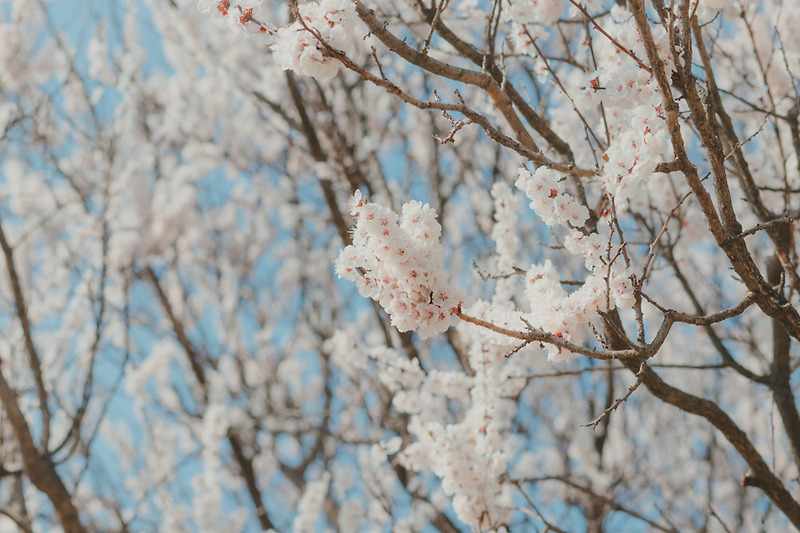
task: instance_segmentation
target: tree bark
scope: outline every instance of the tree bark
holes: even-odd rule
[[[42,455],[38,450],[31,435],[29,427],[18,405],[16,393],[12,390],[1,370],[0,373],[0,399],[11,424],[18,443],[25,473],[36,488],[45,494],[54,507],[60,523],[65,533],[82,533],[86,531],[80,521],[79,514],[71,498],[70,494],[56,470],[54,465],[49,456]]]

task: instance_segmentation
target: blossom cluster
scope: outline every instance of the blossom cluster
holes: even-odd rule
[[[442,279],[443,264],[442,249],[439,239],[442,230],[430,205],[414,201],[404,205],[400,216],[384,206],[368,202],[358,192],[353,196],[351,213],[356,220],[353,236],[353,243],[342,250],[335,263],[337,274],[341,277],[355,282],[361,294],[377,301],[390,316],[393,325],[401,331],[417,330],[422,339],[444,331],[454,324],[463,300],[462,293]]]
[[[653,174],[658,163],[669,158],[669,138],[660,87],[652,74],[634,62],[632,58],[608,40],[596,40],[599,68],[586,75],[578,85],[579,92],[578,104],[588,109],[603,104],[611,142],[602,156],[602,176],[605,189],[613,197],[618,208],[625,209],[628,199],[632,198],[642,182]],[[610,34],[637,57],[646,58],[642,37],[628,10],[615,7],[611,12],[616,24],[608,23],[606,27]],[[661,27],[654,27],[652,33],[657,52],[668,75],[674,70],[674,59],[671,55],[668,34]]]
[[[377,377],[391,394],[393,407],[399,412],[409,415],[408,431],[414,438],[413,442],[405,443],[399,438],[373,446],[370,455],[395,455],[398,463],[413,472],[432,471],[441,481],[441,489],[437,494],[450,500],[431,495],[436,506],[451,504],[459,520],[472,527],[488,531],[508,521],[513,504],[513,487],[503,479],[509,460],[514,454],[514,443],[507,438],[516,409],[515,398],[527,381],[510,376],[520,361],[516,358],[507,359],[508,342],[497,344],[492,333],[463,323],[464,328],[460,333],[469,346],[468,360],[474,375],[468,375],[460,370],[422,369],[418,359],[409,359],[402,350],[385,348],[379,338],[374,339],[377,345],[367,346],[353,339],[352,332],[338,331],[329,343],[332,361],[350,376],[355,377],[368,368],[371,360],[377,368]],[[369,470],[379,471],[379,463]]]
[[[497,443],[497,448],[486,445],[487,438],[485,431],[481,432],[467,423],[445,425],[430,423],[423,428],[408,427],[412,432],[416,433],[419,440],[408,447],[401,455],[401,461],[414,469],[430,468],[440,479],[443,492],[452,498],[452,506],[460,520],[471,527],[485,530],[508,519],[513,500],[510,488],[501,481],[506,471],[507,457],[501,450],[501,443]]]
[[[545,167],[539,167],[533,175],[523,166],[519,171],[518,178],[515,185],[526,194],[531,201],[530,206],[539,217],[549,226],[568,224],[574,227],[581,227],[589,217],[589,212],[587,208],[579,203],[569,194],[565,192],[564,177],[562,173]]]
[[[508,10],[503,13],[505,19],[511,21],[516,21],[520,23],[537,23],[545,25],[551,25],[558,21],[564,10],[564,2],[561,0],[515,0],[509,2]]]
[[[562,286],[557,272],[550,262],[531,266],[527,273],[525,293],[529,300],[530,312],[525,316],[529,324],[570,341],[581,327],[595,318],[597,314],[618,307],[630,307],[633,303],[634,285],[630,269],[619,255],[619,249],[612,249],[608,238],[596,233],[586,234],[576,229],[582,227],[588,219],[590,211],[565,192],[564,175],[557,171],[541,166],[532,174],[522,166],[516,184],[531,201],[530,206],[547,225],[572,228],[564,243],[565,248],[571,253],[582,258],[587,269],[590,273],[580,288],[568,294]],[[561,348],[549,346],[549,359],[555,360],[567,355]]]
[[[664,154],[668,153],[669,145],[666,123],[657,106],[647,105],[636,106],[632,111],[619,109],[620,120],[628,123],[622,128],[615,142],[610,145],[604,155],[603,176],[605,188],[615,199],[616,204],[624,207],[627,200],[633,196],[641,182],[652,175]],[[612,109],[608,115],[617,115]]]
[[[299,5],[299,11],[301,20],[279,29],[272,49],[275,59],[284,70],[293,70],[307,76],[312,76],[318,79],[326,79],[334,76],[342,65],[339,61],[326,54],[324,47],[320,42],[319,37],[328,45],[337,49],[342,49],[353,32],[357,16],[353,3],[349,0],[323,0]]]
[[[499,181],[491,188],[491,193],[494,200],[495,222],[492,229],[491,236],[496,244],[496,265],[499,275],[508,274],[513,271],[515,264],[515,258],[520,246],[520,240],[516,230],[517,222],[516,212],[518,203],[512,189],[505,182]],[[515,292],[515,280],[510,277],[497,279],[493,301],[499,305],[510,304]]]
[[[298,514],[293,521],[292,530],[299,533],[304,532],[310,533],[314,531],[318,519],[323,507],[328,490],[331,476],[327,471],[321,474],[320,478],[307,484],[297,507]]]
[[[241,0],[235,3],[228,0],[221,0],[216,3],[215,10],[224,17],[232,27],[257,34],[263,34],[267,39],[276,62],[285,70],[292,70],[304,75],[322,79],[332,78],[342,66],[341,62],[333,57],[328,48],[343,50],[352,36],[358,19],[353,2],[349,0],[322,0],[309,2],[298,5],[299,18],[286,26],[278,28],[271,26],[261,18],[265,10],[261,8],[262,0]],[[210,0],[198,0],[198,6],[201,11],[211,11]]]
[[[621,261],[598,268],[589,275],[579,289],[569,294],[562,287],[558,273],[549,260],[543,264],[533,265],[527,271],[525,291],[530,307],[526,320],[533,326],[552,333],[565,340],[573,340],[574,336],[583,326],[597,317],[598,312],[604,312],[617,307],[630,307],[633,303],[633,284],[630,278],[630,274]],[[548,347],[548,356],[551,361],[561,360],[568,355],[564,350],[552,345]]]
[[[503,480],[510,459],[514,454],[514,443],[507,438],[516,413],[516,405],[513,399],[527,383],[512,376],[519,371],[520,358],[505,358],[509,350],[508,339],[498,338],[492,332],[463,323],[459,333],[469,347],[468,354],[469,366],[475,374],[471,377],[458,372],[429,371],[422,386],[415,390],[406,389],[403,403],[393,402],[399,411],[411,414],[408,430],[416,439],[397,456],[402,464],[413,470],[430,469],[441,479],[441,490],[452,499],[452,506],[460,520],[474,529],[493,531],[500,523],[507,523],[513,503],[512,487]],[[428,408],[443,400],[467,407],[455,422],[448,420],[447,411]],[[480,311],[493,306],[484,301],[471,307],[470,312],[489,319]],[[406,410],[411,396],[419,397],[415,404],[422,404],[426,408],[410,412]]]

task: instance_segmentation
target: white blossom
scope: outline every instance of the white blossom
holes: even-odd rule
[[[351,202],[351,214],[357,219],[353,233],[353,243],[342,250],[336,262],[336,272],[343,278],[355,281],[360,293],[377,301],[391,317],[393,325],[401,331],[416,330],[423,339],[443,331],[455,323],[463,298],[463,294],[444,280],[440,272],[443,264],[442,249],[439,239],[441,229],[433,209],[418,202],[411,202],[404,205],[400,216],[385,207],[367,201],[357,191]]]
[[[340,50],[344,48],[355,27],[355,10],[351,0],[323,0],[319,2],[309,2],[299,6],[300,20],[278,30],[272,49],[276,61],[284,70],[295,70],[304,75],[324,79],[334,76],[343,65],[333,57],[325,45]]]

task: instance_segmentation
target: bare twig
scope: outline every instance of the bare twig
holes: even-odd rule
[[[599,416],[590,422],[585,424],[582,424],[581,427],[588,427],[595,428],[614,411],[632,395],[634,391],[636,391],[643,382],[645,363],[641,363],[640,371],[636,374],[637,378],[636,382],[628,388],[627,392],[623,397],[619,398]]]
[[[651,74],[653,73],[652,69],[636,56],[633,50],[627,48],[607,32],[603,28],[588,12],[583,5],[575,0],[569,0],[571,4],[577,8],[593,26],[597,30],[611,42],[620,50],[632,58],[637,64],[641,68]]]

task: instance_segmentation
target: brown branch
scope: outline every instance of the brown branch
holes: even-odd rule
[[[709,120],[716,126],[713,113],[719,116],[724,138],[732,147],[731,152],[735,165],[739,170],[738,174],[739,180],[747,196],[748,202],[764,225],[768,235],[776,246],[776,253],[784,270],[792,279],[793,288],[800,288],[800,278],[793,267],[785,251],[779,242],[780,238],[779,229],[770,223],[780,219],[766,208],[761,199],[758,187],[742,150],[743,143],[739,142],[731,119],[723,106],[711,64],[711,60],[705,45],[701,29],[696,17],[691,17],[691,27],[707,77],[708,95],[710,102],[708,115]],[[796,120],[794,127],[789,117],[790,129],[796,128]],[[724,186],[728,187],[726,178]],[[718,135],[711,140],[715,141]],[[769,92],[768,83],[766,86]]]
[[[245,482],[247,489],[252,501],[256,508],[256,512],[261,528],[266,531],[275,528],[264,507],[262,501],[262,495],[257,485],[257,479],[253,464],[253,459],[246,456],[240,441],[237,435],[230,430],[227,436],[233,453],[234,459]]]
[[[734,306],[714,313],[702,315],[691,315],[664,308],[650,298],[643,294],[646,299],[660,310],[666,315],[676,322],[686,323],[701,326],[708,326],[734,317],[739,315],[752,305],[754,298],[753,293],[748,293],[743,300]]]
[[[489,61],[489,57],[469,43],[459,38],[443,21],[439,21],[436,29],[442,38],[455,48],[457,52],[492,77],[497,84],[499,84],[510,100],[530,126],[541,135],[554,150],[569,162],[573,162],[574,158],[569,144],[562,139],[558,135],[550,126],[546,118],[534,110],[506,76],[502,69],[493,62]],[[417,0],[417,5],[426,20],[430,22],[434,15],[432,9],[428,9],[421,0]]]
[[[630,3],[634,18],[642,36],[649,60],[653,66],[653,72],[658,82],[667,114],[667,125],[676,159],[681,165],[681,169],[705,217],[714,240],[727,256],[734,270],[748,289],[755,294],[755,302],[765,314],[781,321],[789,334],[800,341],[800,315],[794,307],[765,280],[742,240],[728,241],[729,236],[742,231],[732,211],[728,209],[730,197],[725,179],[724,165],[717,160],[717,150],[713,148],[715,140],[709,130],[702,134],[708,139],[707,153],[712,163],[712,172],[718,199],[722,200],[723,221],[717,214],[714,202],[699,178],[696,166],[689,160],[680,129],[678,104],[672,99],[671,84],[661,63],[645,12],[642,0],[635,0]],[[692,77],[684,72],[682,82],[686,94],[691,94],[686,99],[692,109],[692,115],[700,122],[706,121],[706,113],[699,101]]]
[[[342,52],[329,47],[329,52],[347,68],[354,71],[368,81],[383,88],[403,101],[420,109],[436,110],[461,113],[474,123],[481,127],[492,140],[516,152],[527,159],[537,164],[575,176],[586,177],[594,177],[599,175],[601,171],[594,169],[580,169],[571,164],[559,163],[547,157],[536,148],[535,144],[531,145],[512,138],[504,134],[490,122],[488,118],[462,103],[452,104],[437,102],[425,101],[412,97],[395,84],[386,78],[376,76],[352,61]]]
[[[747,230],[743,231],[737,235],[729,237],[729,241],[740,239],[764,230],[773,228],[773,227],[785,224],[792,224],[792,218],[787,216],[771,220],[767,222],[758,224]]]
[[[44,383],[40,358],[33,340],[32,331],[25,299],[17,270],[12,248],[7,239],[4,230],[0,222],[0,245],[4,255],[14,299],[16,310],[16,314],[21,326],[29,367],[34,379],[42,420],[42,434],[39,448],[44,454],[48,454],[51,415],[48,404],[47,390]]]
[[[636,373],[637,379],[635,383],[631,385],[625,395],[617,399],[614,403],[604,410],[604,412],[596,418],[590,422],[582,425],[581,427],[590,427],[594,429],[614,411],[618,409],[620,405],[626,401],[639,387],[642,384],[644,376],[644,363],[642,363],[639,372]]]
[[[790,362],[791,338],[780,321],[772,319],[772,360],[767,383],[773,394],[773,400],[778,411],[789,441],[795,465],[800,465],[800,418],[790,381],[791,377]],[[768,278],[770,282],[777,285],[780,281],[783,270],[781,263],[776,253],[768,263]],[[781,232],[783,238],[782,243],[786,245],[791,239],[790,230],[786,228]]]
[[[291,71],[286,71],[287,85],[293,102],[300,118],[302,127],[301,132],[304,136],[309,147],[310,153],[316,162],[325,162],[327,158],[306,109],[301,92]],[[327,205],[340,238],[345,245],[350,243],[349,229],[351,224],[346,221],[344,215],[340,209],[331,181],[320,178],[319,182]]]
[[[0,370],[0,398],[6,415],[11,424],[18,443],[25,473],[35,487],[47,496],[54,508],[60,524],[65,533],[82,533],[86,531],[80,521],[78,510],[75,506],[69,493],[49,456],[43,454],[36,448],[27,422],[19,406],[16,392],[11,388]]]
[[[614,510],[620,512],[627,514],[646,523],[655,529],[669,533],[674,533],[677,531],[673,528],[668,528],[657,523],[649,519],[637,512],[627,508],[608,497],[597,493],[591,488],[577,483],[563,476],[542,476],[544,477],[526,478],[520,479],[519,482],[537,483],[544,481],[558,481],[604,503]]]
[[[684,411],[704,418],[720,431],[750,467],[753,479],[757,479],[762,490],[787,517],[795,527],[800,528],[800,505],[785,488],[782,483],[772,472],[748,437],[724,411],[715,402],[692,395],[666,384],[650,367],[645,366],[643,383],[654,396]],[[630,370],[637,372],[635,361],[622,361]]]
[[[15,513],[8,509],[0,509],[0,515],[5,516],[14,522],[21,532],[26,533],[33,533],[31,526],[31,521],[30,517],[26,516],[21,516]]]
[[[757,374],[744,367],[736,361],[719,336],[711,325],[703,326],[712,344],[721,356],[724,365],[733,369],[746,378],[759,383],[766,383],[766,377]],[[673,247],[660,244],[665,253],[664,256],[673,270],[676,278],[686,293],[695,309],[695,313],[699,316],[707,316],[704,308],[674,256]],[[663,312],[667,311],[642,292],[644,297]]]
[[[442,13],[449,3],[449,0],[440,0],[433,19],[430,24],[429,32],[422,46],[421,51],[423,54],[427,55],[430,44],[436,29],[436,26],[440,18]]]
[[[205,399],[208,393],[208,386],[200,355],[195,349],[189,338],[183,323],[175,313],[174,309],[165,292],[158,277],[149,265],[142,271],[142,277],[150,282],[155,290],[160,304],[167,317],[179,343],[186,354],[191,368],[195,378],[201,386]]]
[[[552,531],[556,533],[567,533],[566,531],[553,524],[544,517],[543,514],[524,490],[520,481],[518,480],[511,480],[512,484],[514,484],[525,499],[528,505],[531,507],[532,511],[524,508],[518,508],[523,512],[528,515],[538,519],[543,522],[546,528],[545,531]]]
[[[360,1],[356,0],[355,4],[358,15],[376,37],[393,52],[410,63],[434,74],[456,81],[481,88],[491,97],[497,110],[502,114],[515,134],[520,143],[529,150],[535,152],[539,151],[535,142],[514,110],[513,105],[501,88],[500,84],[490,75],[456,66],[436,60],[424,53],[413,48],[387,30],[384,24],[379,21],[372,10],[366,8]],[[328,46],[321,38],[320,42]]]
[[[618,48],[617,49],[623,52],[633,59],[637,64],[641,68],[652,75],[652,69],[641,60],[636,55],[632,50],[625,47],[605,30],[603,28],[588,12],[583,5],[575,0],[569,0],[571,4],[579,10],[592,25],[597,30]]]
[[[651,394],[665,402],[687,412],[704,418],[722,433],[748,465],[751,478],[757,481],[758,485],[764,492],[798,529],[800,527],[800,505],[785,488],[780,480],[775,476],[748,437],[728,415],[717,404],[712,401],[689,394],[666,383],[646,364],[637,363],[635,359],[621,359],[622,364],[638,375],[642,373],[642,382]],[[616,328],[607,328],[610,347],[622,346],[622,342],[615,333]],[[605,315],[607,327],[614,324],[618,327],[622,323],[616,310]]]
[[[502,335],[529,343],[536,342],[549,344],[574,353],[585,355],[591,358],[600,360],[623,359],[639,359],[651,357],[656,353],[665,340],[674,321],[667,316],[664,321],[652,343],[645,346],[626,349],[604,350],[596,350],[567,341],[558,335],[531,328],[524,332],[501,327],[487,321],[459,312],[457,316],[466,322],[474,324]]]
[[[173,330],[188,359],[194,375],[201,386],[203,393],[203,401],[207,402],[208,387],[205,373],[199,353],[189,338],[184,325],[175,312],[157,276],[150,266],[147,266],[141,276],[150,281],[154,288],[164,311],[167,315]],[[264,507],[261,493],[257,485],[252,459],[246,456],[238,436],[230,431],[227,436],[240,473],[245,482],[252,502],[255,507],[260,524],[265,531],[274,527]]]

